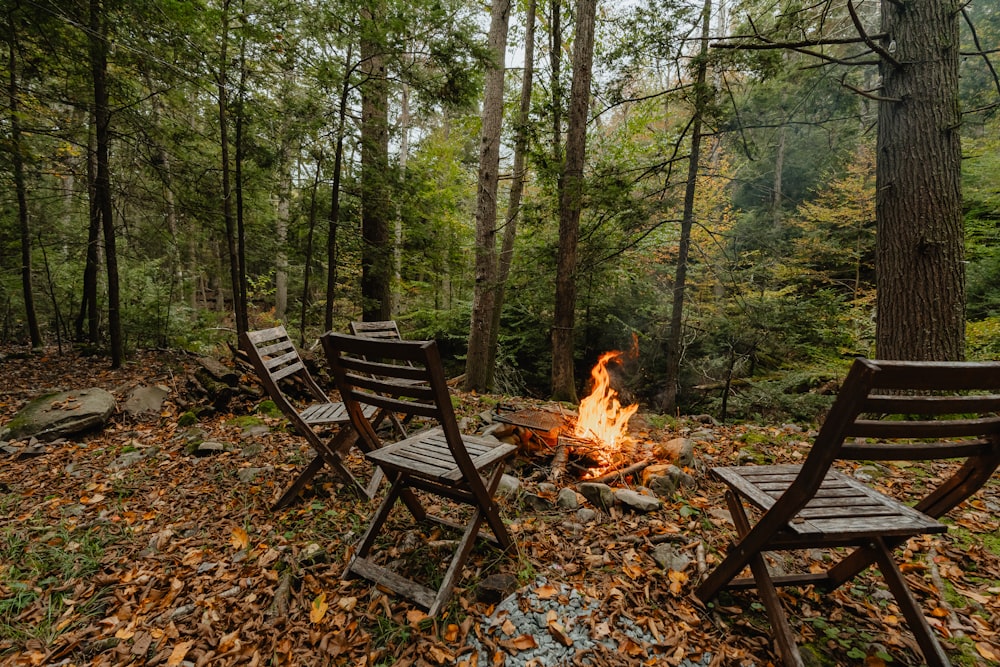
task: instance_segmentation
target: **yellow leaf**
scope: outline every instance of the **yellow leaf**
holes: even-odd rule
[[[527,650],[537,648],[537,643],[532,635],[523,634],[512,640],[513,645],[519,650]]]
[[[181,642],[174,647],[166,663],[168,667],[176,667],[182,663],[186,655],[195,641],[191,640],[189,641]]]
[[[416,609],[412,609],[407,612],[407,620],[409,624],[415,626],[427,618],[427,614],[420,610]]]
[[[235,549],[246,549],[249,544],[249,536],[246,530],[239,526],[235,526],[232,531],[231,539],[231,543]]]
[[[352,611],[355,607],[358,601],[356,597],[350,596],[346,596],[338,599],[337,604],[340,609],[344,611],[348,612]]]
[[[328,609],[328,605],[325,600],[325,593],[321,593],[312,601],[310,612],[310,621],[313,623],[320,623],[324,617]]]
[[[444,639],[449,642],[453,642],[457,639],[460,628],[457,624],[447,624],[444,635]]]

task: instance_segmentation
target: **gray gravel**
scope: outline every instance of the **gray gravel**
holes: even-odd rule
[[[498,605],[491,616],[480,628],[481,641],[471,632],[469,643],[478,654],[478,665],[494,665],[493,657],[498,650],[505,655],[504,667],[546,667],[570,664],[579,656],[580,664],[596,664],[587,658],[587,653],[601,648],[634,656],[636,664],[643,664],[651,657],[664,654],[671,647],[657,646],[656,638],[624,616],[618,615],[612,623],[602,611],[602,603],[565,584],[548,585],[544,578],[539,578],[534,584],[514,593]],[[704,653],[697,662],[685,658],[679,667],[704,667],[710,664],[712,656]],[[544,597],[539,595],[538,590],[544,591]]]

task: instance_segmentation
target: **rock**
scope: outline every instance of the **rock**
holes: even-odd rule
[[[597,513],[595,510],[588,508],[579,508],[576,513],[577,519],[583,524],[591,523],[593,521],[598,517]]]
[[[328,553],[317,543],[311,542],[304,547],[297,557],[297,564],[301,567],[306,567],[329,561]]]
[[[558,487],[554,484],[550,482],[540,482],[538,486],[539,491],[543,493],[555,493]]]
[[[202,457],[224,453],[231,450],[231,446],[226,443],[223,443],[215,441],[203,441],[193,446],[191,453],[195,456]]]
[[[490,425],[483,432],[483,436],[490,435],[502,440],[515,434],[516,427],[511,424],[497,422]]]
[[[713,518],[729,525],[735,525],[731,514],[729,510],[721,508],[711,508],[709,511],[709,515]]]
[[[143,459],[147,454],[141,450],[133,450],[124,453],[119,456],[110,464],[110,468],[114,470],[120,470],[128,468],[134,465]]]
[[[506,496],[515,494],[519,490],[521,483],[518,478],[507,474],[503,474],[499,483],[497,494]]]
[[[237,476],[240,481],[245,484],[253,483],[260,474],[273,472],[273,465],[260,468],[242,468],[237,471]]]
[[[575,490],[568,488],[564,488],[559,491],[556,502],[557,506],[563,509],[574,510],[579,507],[579,501]]]
[[[677,551],[673,545],[664,543],[656,546],[651,555],[654,560],[663,570],[681,572],[692,562],[690,557],[683,553]]]
[[[582,495],[595,507],[599,509],[606,510],[613,506],[614,500],[614,495],[611,489],[608,485],[602,483],[588,482],[584,482],[577,485],[577,490]]]
[[[132,390],[127,398],[123,408],[126,414],[131,417],[135,417],[145,414],[159,415],[165,398],[169,393],[169,389],[161,385],[155,386],[139,386]]]
[[[695,441],[691,438],[675,438],[656,447],[655,453],[660,457],[667,458],[678,466],[687,467],[691,467],[694,462],[694,447]]]
[[[476,589],[476,595],[478,600],[487,604],[497,604],[517,589],[517,578],[510,574],[501,573],[488,576],[481,581]]]
[[[546,511],[552,509],[553,503],[548,499],[536,494],[530,493],[525,493],[523,496],[523,503],[525,507],[534,511]]]
[[[8,425],[10,439],[20,439],[31,436],[47,441],[101,427],[107,422],[115,408],[115,397],[109,392],[99,387],[75,391],[66,391],[36,399],[15,415]]]
[[[713,442],[717,440],[717,436],[712,430],[706,429],[699,429],[689,434],[689,437],[694,440],[709,442]]]
[[[614,492],[614,498],[624,506],[637,512],[646,513],[657,510],[661,507],[661,503],[657,498],[646,495],[630,489],[620,489]]]
[[[647,485],[658,497],[669,497],[673,495],[677,488],[676,483],[672,477],[665,475],[655,475],[647,480]]]

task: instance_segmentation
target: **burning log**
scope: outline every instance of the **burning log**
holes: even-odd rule
[[[641,471],[655,462],[655,459],[648,459],[641,462],[630,465],[624,468],[618,469],[597,477],[586,479],[590,482],[601,483],[606,483],[617,478],[623,478]]]

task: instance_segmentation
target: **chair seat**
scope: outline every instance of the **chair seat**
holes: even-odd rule
[[[379,465],[392,470],[405,471],[410,474],[441,482],[453,483],[461,480],[462,474],[449,447],[443,428],[434,428],[365,454],[368,459]],[[518,448],[514,445],[474,436],[463,436],[462,440],[476,469],[480,470],[509,455]]]
[[[349,420],[349,415],[345,406],[342,402],[313,403],[298,414],[308,425],[337,424],[346,424]],[[367,419],[373,418],[378,409],[373,406],[365,406],[364,413]]]
[[[873,536],[894,536],[905,537],[920,534],[946,532],[947,526],[835,470],[828,470],[817,492],[784,528],[785,535],[775,540],[776,544],[787,543],[801,544],[814,541],[818,544],[829,545],[833,542],[852,544]],[[762,466],[729,467],[713,468],[712,473],[751,503],[763,511],[769,510],[790,486],[801,470],[800,465],[770,465]]]

